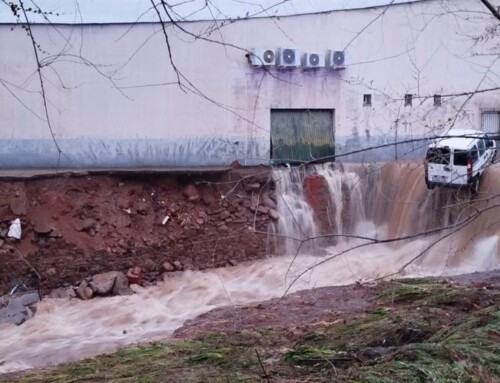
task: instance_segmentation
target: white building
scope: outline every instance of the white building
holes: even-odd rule
[[[260,6],[228,0],[184,2],[165,10],[158,6],[170,47],[171,59],[158,13],[147,0],[108,0],[80,1],[44,0],[45,15],[39,14],[35,3],[24,2],[40,62],[46,102],[44,106],[32,41],[20,22],[26,22],[22,9],[15,15],[9,7],[0,3],[0,168],[47,167],[79,167],[214,166],[227,165],[236,160],[245,165],[266,164],[276,160],[309,160],[332,154],[333,145],[338,160],[373,160],[420,156],[425,142],[410,140],[431,136],[452,125],[467,125],[497,132],[500,127],[500,81],[499,44],[492,26],[500,24],[478,0],[428,0],[412,1],[366,0],[252,1]],[[344,51],[346,69],[263,66],[251,66],[249,52],[254,48],[270,49],[278,55],[280,49],[294,49],[298,58],[306,52]],[[411,141],[397,146],[392,145],[345,156],[353,151],[403,140]]]

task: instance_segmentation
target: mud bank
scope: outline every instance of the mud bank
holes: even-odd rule
[[[134,266],[140,266],[145,273],[145,283],[160,279],[164,262],[177,262],[186,271],[233,265],[241,261],[262,258],[266,255],[266,236],[271,206],[259,208],[257,200],[265,195],[269,205],[273,203],[271,186],[268,182],[270,171],[266,168],[254,168],[215,174],[167,174],[75,175],[0,181],[0,292],[18,283],[36,285],[37,279],[31,269],[21,258],[22,255],[40,273],[42,290],[46,293],[55,288],[79,283],[83,278],[107,271],[125,271]],[[6,235],[10,222],[20,217],[23,232],[21,241],[9,240]]]

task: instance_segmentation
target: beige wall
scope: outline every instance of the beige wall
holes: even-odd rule
[[[349,151],[358,136],[360,145],[369,146],[399,137],[433,135],[438,127],[458,118],[480,128],[481,109],[500,109],[500,91],[483,93],[471,97],[461,96],[443,98],[443,107],[433,108],[432,94],[454,94],[496,87],[500,66],[491,54],[495,40],[474,45],[474,38],[481,35],[492,20],[479,2],[449,0],[424,2],[381,8],[268,19],[243,20],[217,28],[210,22],[185,23],[182,27],[195,34],[246,49],[257,47],[294,47],[304,50],[346,49],[348,68],[342,71],[265,70],[251,67],[242,50],[193,38],[172,25],[167,28],[174,62],[182,74],[183,90],[175,83],[177,79],[169,60],[164,37],[159,24],[68,26],[33,26],[33,33],[42,50],[43,73],[50,117],[55,135],[64,154],[59,158],[46,123],[32,47],[22,27],[0,26],[0,52],[9,52],[0,61],[2,116],[0,120],[0,167],[54,166],[61,163],[66,166],[183,166],[228,164],[235,159],[247,164],[269,162],[270,108],[335,108],[335,134],[338,153]],[[364,160],[394,156],[393,148],[365,153]],[[404,93],[412,93],[416,97],[411,108],[403,106]],[[363,107],[363,93],[372,93],[373,107]]]

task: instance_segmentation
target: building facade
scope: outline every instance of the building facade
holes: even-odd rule
[[[154,9],[125,18],[89,20],[82,14],[68,15],[53,13],[48,17],[31,23],[32,39],[8,9],[0,14],[0,51],[5,53],[0,60],[0,98],[2,105],[0,124],[0,168],[68,167],[72,168],[225,166],[237,160],[242,166],[330,158],[339,161],[372,161],[420,157],[426,144],[421,138],[431,137],[453,126],[469,126],[496,132],[500,129],[499,46],[494,27],[498,23],[479,1],[461,0],[425,0],[421,1],[381,2],[377,6],[355,9],[321,9],[312,13],[297,11],[280,16],[269,12],[254,17],[202,19],[188,18],[161,24]],[[251,65],[253,48],[269,49],[279,55],[279,49],[296,49],[296,53],[339,51],[345,53],[345,69]],[[37,47],[44,92],[43,98],[32,41]],[[169,21],[168,15],[160,13],[162,20]]]

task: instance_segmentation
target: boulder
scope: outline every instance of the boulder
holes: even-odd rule
[[[132,289],[129,286],[128,280],[124,273],[118,272],[116,278],[112,291],[113,295],[130,295],[134,293]]]
[[[112,271],[113,272],[108,272],[100,274],[94,275],[89,285],[93,289],[94,294],[101,295],[105,295],[110,294],[114,286],[117,276],[120,272]]]
[[[11,323],[19,326],[34,315],[35,309],[31,306],[39,301],[39,297],[38,292],[24,292],[0,297],[0,323]]]

